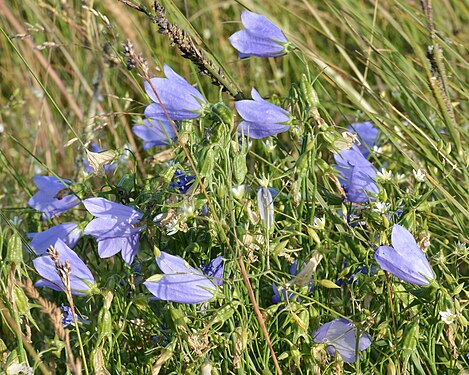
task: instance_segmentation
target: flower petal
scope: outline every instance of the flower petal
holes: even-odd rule
[[[73,248],[78,241],[81,235],[80,230],[74,230],[77,228],[77,224],[71,223],[63,223],[50,228],[42,232],[36,233],[28,233],[28,237],[33,238],[29,245],[37,255],[41,255],[45,253],[50,246],[55,244],[58,239],[62,239],[70,248]]]
[[[116,219],[127,220],[131,223],[136,223],[142,218],[142,214],[138,211],[128,206],[110,201],[104,198],[96,197],[84,199],[83,203],[88,211],[93,215],[99,218],[112,218]]]

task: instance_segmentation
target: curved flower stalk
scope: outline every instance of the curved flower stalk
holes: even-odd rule
[[[327,345],[327,349],[330,355],[334,356],[337,351],[345,362],[353,363],[360,357],[356,351],[357,345],[357,330],[351,322],[343,318],[339,318],[323,325],[317,330],[313,334],[314,341],[317,343],[323,343]],[[366,333],[360,333],[358,340],[358,351],[362,351],[368,348],[372,342],[372,337]]]
[[[363,203],[376,200],[371,194],[379,194],[379,188],[374,180],[377,172],[375,168],[362,154],[356,145],[353,145],[351,149],[342,151],[334,155],[337,166],[333,167],[339,172],[339,180],[345,191],[348,201],[356,203]]]
[[[147,94],[154,103],[150,104],[145,110],[145,116],[152,119],[168,121],[167,117],[153,89],[155,89],[164,107],[172,120],[186,120],[200,117],[203,113],[206,100],[198,90],[193,87],[183,78],[172,70],[168,65],[164,65],[164,72],[167,78],[153,78],[143,84]]]
[[[156,261],[163,274],[157,274],[152,276],[143,283],[147,288],[155,297],[155,299],[176,302],[180,303],[195,304],[207,301],[213,298],[216,289],[216,285],[210,278],[194,268],[190,266],[180,257],[171,255],[161,251],[159,257],[156,257]]]
[[[89,198],[83,201],[86,208],[92,215],[97,216],[86,227],[84,231],[84,235],[90,235],[96,238],[98,242],[98,253],[101,258],[105,258],[110,257],[121,251],[122,257],[126,263],[130,265],[133,261],[137,252],[140,233],[145,227],[138,225],[143,215],[138,211],[130,207],[101,198]]]
[[[59,180],[56,176],[35,176],[33,179],[34,183],[40,190],[30,198],[28,202],[29,206],[43,213],[42,218],[45,220],[50,219],[74,207],[80,203],[80,201],[75,195],[71,194],[68,188],[71,183],[71,180],[63,179]]]
[[[242,132],[252,138],[257,139],[263,138],[287,131],[291,127],[287,124],[292,120],[291,114],[287,111],[267,101],[261,97],[257,90],[253,88],[251,92],[253,100],[244,100],[236,101],[235,104],[236,109],[244,121],[241,122],[238,126],[238,131]]]
[[[424,254],[417,244],[414,238],[407,229],[397,224],[393,226],[391,237],[392,247],[386,246],[380,246],[375,253],[375,258],[381,268],[404,281],[421,286],[427,286],[434,278],[434,274]]]
[[[228,38],[233,47],[238,50],[238,55],[240,59],[250,56],[267,57],[276,57],[281,56],[287,53],[285,46],[288,42],[282,31],[265,17],[261,15],[246,10],[241,13],[241,20],[245,29],[236,32]]]
[[[91,294],[94,287],[95,281],[93,276],[90,270],[74,251],[69,248],[62,240],[58,239],[53,248],[51,255],[44,255],[33,260],[33,264],[37,271],[43,278],[35,283],[35,286],[42,287],[47,287],[59,291],[65,291],[66,289],[61,277],[58,272],[57,268],[69,264],[70,292],[75,295],[82,296]]]
[[[65,244],[71,248],[75,246],[79,239],[81,235],[81,230],[77,229],[77,224],[73,223],[63,223],[50,228],[42,232],[32,233],[28,233],[27,236],[32,239],[29,245],[34,252],[38,255],[44,254],[50,246],[55,244],[60,238]]]
[[[365,122],[353,123],[347,127],[347,129],[356,133],[357,133],[358,137],[360,141],[360,145],[357,146],[359,150],[363,155],[366,159],[369,155],[370,151],[373,147],[373,146],[378,145],[377,139],[378,135],[378,129],[374,127],[372,121],[367,121]]]
[[[171,125],[169,121],[160,119],[151,119],[149,120],[144,120],[142,125],[137,125],[132,128],[133,132],[140,138],[144,141],[143,146],[145,150],[155,146],[162,146],[167,145],[174,139],[176,135],[175,131]]]

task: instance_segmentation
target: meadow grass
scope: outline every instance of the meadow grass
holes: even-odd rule
[[[464,374],[469,372],[468,310],[469,186],[469,122],[467,116],[467,35],[468,9],[464,1],[329,1],[287,0],[228,2],[162,1],[168,21],[185,31],[215,70],[200,75],[196,59],[185,59],[165,34],[159,33],[150,0],[139,11],[116,0],[88,1],[0,1],[1,50],[0,115],[0,223],[0,372],[15,373],[14,364],[22,364],[41,374],[91,374],[272,374]],[[95,238],[83,235],[74,249],[93,274],[99,291],[83,297],[32,286],[40,277],[32,262],[37,256],[30,247],[26,233],[43,231],[63,222],[76,222],[82,230],[93,217],[81,204],[53,219],[45,220],[27,202],[37,191],[32,179],[39,174],[73,180],[72,191],[81,199],[98,196],[139,209],[146,224],[134,262],[128,266],[119,255],[100,259]],[[179,137],[167,146],[145,150],[131,128],[142,121],[144,109],[150,102],[143,88],[145,76],[162,77],[165,63],[201,91],[209,103],[225,102],[201,118],[178,123]],[[180,256],[196,269],[220,254],[224,260],[223,284],[209,303],[189,304],[153,300],[143,282],[160,271],[153,257],[161,251]],[[334,159],[349,124],[371,120],[380,133],[368,160],[382,173],[376,179],[380,191],[370,202],[356,206],[348,201],[337,177]],[[427,258],[436,277],[427,290],[402,281],[379,268],[373,256],[379,245],[391,245],[391,230],[396,222],[410,231]],[[240,14],[244,8],[263,15],[277,25],[297,48],[283,57],[239,59],[227,37],[241,29]],[[297,119],[288,131],[267,139],[238,141],[235,99],[249,98],[252,86],[269,101],[288,110]],[[329,354],[325,343],[314,343],[314,332],[323,324],[342,317],[352,322],[358,331],[372,336],[372,343],[353,364]],[[116,152],[117,168],[106,174],[86,173],[84,167],[90,142]],[[274,225],[269,229],[261,219],[256,190],[264,183],[278,191],[274,203]],[[311,277],[314,288],[291,281],[290,265],[307,263],[316,258]],[[177,168],[195,176],[193,187],[183,194],[171,186]],[[71,305],[85,321],[63,328],[61,304]],[[136,65],[131,71],[122,45],[131,41]],[[282,303],[272,303],[272,283],[286,290]],[[232,187],[244,184],[244,196],[233,193]],[[161,213],[167,215],[156,225],[153,219]]]

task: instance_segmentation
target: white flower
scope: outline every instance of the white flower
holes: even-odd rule
[[[440,311],[439,314],[441,318],[441,319],[444,323],[449,325],[449,324],[453,323],[457,315],[458,314],[453,314],[450,309],[445,310],[447,311]]]
[[[33,369],[30,367],[22,363],[14,362],[7,367],[6,372],[7,375],[16,375],[20,374],[33,375]]]
[[[384,181],[391,181],[392,177],[392,172],[387,170],[383,168],[381,171],[377,172],[376,177],[381,180]]]
[[[233,196],[237,199],[242,199],[245,193],[245,186],[244,184],[240,184],[242,185],[235,186],[231,188],[231,192]]]
[[[379,202],[375,202],[375,207],[373,210],[374,212],[378,212],[378,213],[382,214],[386,213],[389,209],[390,207],[390,203]]]
[[[383,152],[382,147],[375,145],[373,147],[373,152],[377,154],[382,154]]]
[[[423,182],[425,179],[425,174],[419,169],[417,170],[413,170],[413,174],[417,182]]]
[[[395,179],[396,183],[399,184],[405,181],[405,174],[396,174]]]
[[[264,146],[267,153],[271,153],[275,150],[276,146],[276,145],[272,140],[268,139],[264,141],[263,142]]]
[[[324,216],[321,218],[314,217],[313,226],[313,228],[320,230],[323,230],[325,227],[325,218]]]
[[[265,226],[269,229],[273,226],[274,218],[274,207],[272,194],[268,188],[263,186],[258,189],[257,195],[257,199],[259,214],[261,219]]]

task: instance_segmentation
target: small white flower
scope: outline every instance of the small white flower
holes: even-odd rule
[[[447,311],[440,311],[439,314],[441,319],[444,323],[449,325],[449,324],[453,323],[457,315],[457,314],[452,313],[450,309],[445,310]]]
[[[392,171],[388,171],[384,168],[380,170],[382,171],[378,171],[376,175],[377,178],[383,181],[391,181],[392,177]]]
[[[242,185],[235,186],[231,188],[231,192],[233,196],[237,199],[242,199],[245,193],[245,186],[244,184],[240,184]]]
[[[413,174],[417,182],[423,182],[425,179],[425,174],[419,169],[417,170],[413,170]]]
[[[321,218],[314,217],[313,226],[313,228],[319,230],[323,230],[325,227],[325,218],[324,216]]]
[[[382,147],[375,145],[373,147],[373,152],[376,154],[382,154],[383,152]]]
[[[373,210],[374,212],[378,212],[378,213],[382,214],[387,213],[390,207],[390,203],[379,202],[375,202],[375,207]]]
[[[14,362],[7,367],[6,372],[7,375],[16,375],[20,374],[33,375],[33,369],[30,367],[22,363]]]
[[[263,144],[267,153],[271,153],[275,150],[276,146],[276,145],[272,140],[268,139],[264,141],[263,140]]]
[[[396,183],[399,184],[404,182],[405,180],[405,174],[396,174],[395,179]]]
[[[184,219],[188,219],[194,217],[195,215],[195,208],[192,202],[185,201],[181,207],[181,214]]]

